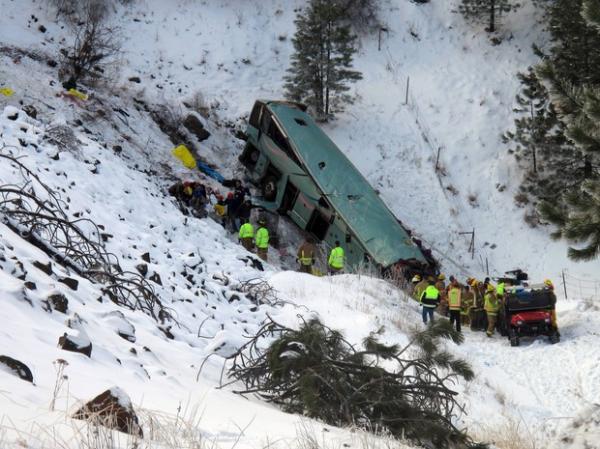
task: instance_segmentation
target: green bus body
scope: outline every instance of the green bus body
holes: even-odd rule
[[[248,141],[240,159],[246,167],[253,182],[262,186],[264,199],[258,204],[266,209],[288,215],[297,225],[332,247],[337,239],[345,250],[347,268],[356,267],[366,262],[374,263],[382,268],[387,268],[398,262],[416,263],[426,265],[427,261],[418,247],[368,182],[306,112],[306,108],[300,104],[278,101],[257,101],[252,111],[247,130]]]

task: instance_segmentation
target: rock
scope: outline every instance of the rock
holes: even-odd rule
[[[68,277],[66,277],[58,279],[58,281],[66,285],[71,289],[75,291],[78,289],[78,281],[72,278]]]
[[[121,145],[114,145],[112,148],[114,152],[118,154],[119,153],[121,153],[123,149]]]
[[[150,256],[149,252],[147,252],[141,255],[142,260],[143,260],[148,263],[150,263]]]
[[[31,383],[33,383],[33,377],[30,369],[23,363],[17,360],[7,356],[0,355],[0,370],[8,371],[15,375],[21,379]]]
[[[166,327],[160,326],[158,326],[158,328],[168,339],[173,340],[175,339],[174,335],[170,332],[171,326]]]
[[[197,137],[199,141],[203,141],[209,138],[211,134],[205,129],[203,124],[198,117],[194,114],[188,114],[184,120],[183,125],[193,134]]]
[[[54,68],[58,66],[58,65],[57,61],[53,60],[48,60],[47,63],[48,66]]]
[[[37,109],[32,105],[24,105],[22,108],[23,111],[30,117],[34,119],[37,119]]]
[[[105,322],[107,326],[111,328],[122,338],[130,342],[135,343],[136,341],[135,331],[135,327],[127,320],[122,312],[118,311],[114,311],[105,315]]]
[[[149,277],[149,279],[157,284],[162,286],[163,285],[159,274],[155,272]]]
[[[11,115],[8,115],[7,118],[8,119],[12,121],[16,121],[17,120],[19,116],[18,112],[15,113]]]
[[[145,278],[148,273],[148,265],[144,263],[143,263],[136,265],[136,268],[140,274]]]
[[[43,25],[39,25],[38,30],[43,33],[45,33],[47,30],[47,28]]]
[[[72,352],[76,352],[81,353],[91,358],[92,347],[92,343],[88,340],[84,338],[79,337],[71,336],[65,333],[59,339],[58,345],[64,350]]]
[[[52,309],[62,313],[66,314],[68,310],[68,299],[64,295],[60,294],[55,294],[48,296],[47,301],[51,305]]]
[[[32,265],[48,275],[52,275],[53,273],[52,267],[52,263],[48,261],[48,264],[42,264],[44,263],[37,261],[33,261]]]
[[[141,79],[137,76],[134,76],[127,79],[131,82],[137,83],[141,83]]]
[[[36,283],[35,283],[31,281],[26,281],[24,284],[25,287],[30,290],[36,290],[37,288]]]
[[[143,433],[137,416],[134,410],[129,397],[124,391],[117,387],[113,387],[99,395],[87,403],[71,417],[75,419],[86,420],[116,430],[143,438]]]

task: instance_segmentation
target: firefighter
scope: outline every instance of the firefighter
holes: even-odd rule
[[[423,323],[427,325],[428,319],[433,323],[434,319],[434,310],[438,305],[440,298],[440,291],[436,288],[434,279],[430,278],[427,288],[423,291],[420,298],[420,302],[423,308],[422,315]]]
[[[549,289],[554,297],[553,300],[553,306],[551,312],[551,323],[557,334],[560,335],[558,331],[557,318],[555,306],[556,302],[556,297],[554,293],[554,286],[551,280],[549,279],[545,279],[544,282],[545,286]]]
[[[456,279],[453,279],[448,289],[447,296],[448,305],[449,311],[449,315],[451,324],[456,324],[456,330],[461,333],[461,294],[462,294],[460,285]]]
[[[463,291],[461,299],[461,312],[460,310],[461,318],[461,324],[466,326],[470,326],[471,320],[470,321],[471,313],[472,308],[473,310],[475,297],[474,296],[473,290],[468,284],[463,287]]]
[[[424,278],[423,279],[418,275],[415,276],[419,276],[419,282],[414,286],[413,295],[414,299],[420,302],[420,298],[423,292],[427,287],[429,284],[428,280]]]
[[[253,240],[254,236],[254,228],[249,221],[244,219],[242,224],[239,230],[239,240],[244,248],[249,251],[252,251],[254,246]]]
[[[308,237],[299,248],[297,254],[297,260],[299,263],[300,267],[299,271],[302,272],[312,274],[312,270],[316,259],[316,249],[312,238]]]
[[[446,279],[445,275],[442,273],[438,275],[438,277],[435,286],[440,293],[440,298],[438,306],[438,313],[443,316],[447,316],[448,308],[445,279]]]
[[[345,257],[343,248],[340,245],[340,241],[335,241],[335,247],[332,249],[328,260],[329,274],[334,275],[339,273],[343,270],[344,266]]]
[[[494,333],[498,312],[500,308],[500,302],[497,295],[494,287],[492,284],[488,284],[486,293],[484,297],[484,308],[486,312],[488,324],[486,334],[488,337],[492,337]]]
[[[267,261],[268,248],[269,240],[269,232],[266,226],[266,220],[260,218],[258,222],[259,226],[256,232],[255,239],[255,245],[257,249],[257,254],[262,260]]]

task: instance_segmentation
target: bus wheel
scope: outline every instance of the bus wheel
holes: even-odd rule
[[[277,196],[277,179],[273,176],[267,176],[264,180],[262,185],[262,189],[263,197],[268,201],[274,201]]]

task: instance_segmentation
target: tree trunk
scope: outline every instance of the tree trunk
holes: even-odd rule
[[[325,121],[329,117],[330,99],[330,87],[331,65],[331,49],[332,31],[331,29],[332,25],[330,20],[327,24],[326,45],[327,46],[326,57],[326,67],[325,92]]]
[[[495,0],[490,0],[490,13],[489,32],[494,32],[495,30],[495,9],[496,5],[495,4]]]

